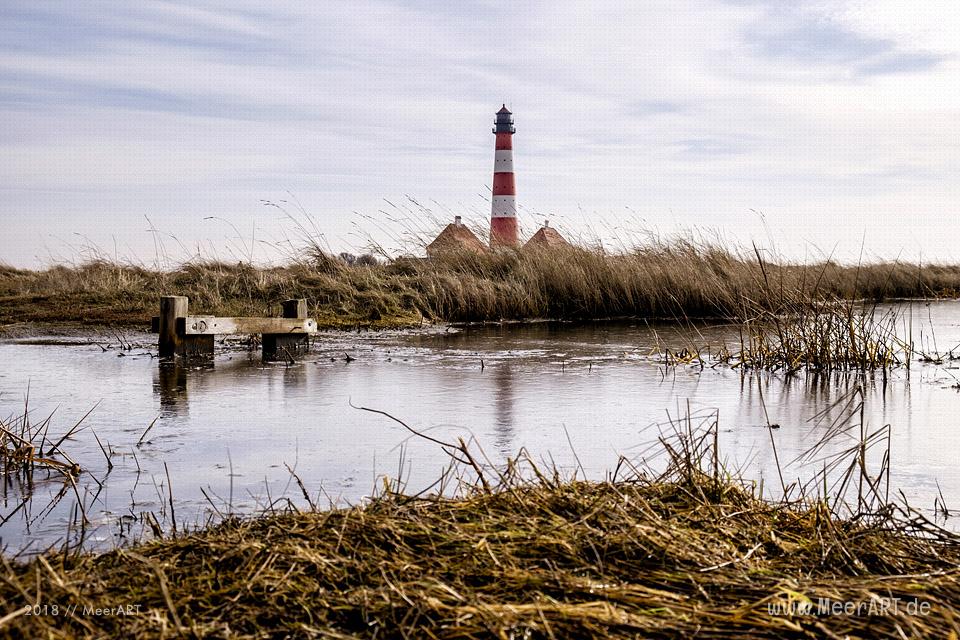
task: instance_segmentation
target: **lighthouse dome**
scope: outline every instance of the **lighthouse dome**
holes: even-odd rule
[[[502,108],[497,112],[495,124],[494,133],[515,133],[514,119],[511,112],[506,108],[505,103]]]

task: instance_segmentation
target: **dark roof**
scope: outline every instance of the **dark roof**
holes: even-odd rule
[[[511,113],[506,107],[504,103],[502,107],[497,113],[498,114],[511,114]]]

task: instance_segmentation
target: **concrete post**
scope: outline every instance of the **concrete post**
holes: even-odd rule
[[[161,359],[167,360],[179,357],[183,359],[212,359],[214,352],[214,335],[201,335],[187,336],[183,335],[183,329],[179,326],[189,314],[189,299],[185,296],[162,296],[160,302],[159,331],[158,343],[159,355]]]
[[[288,360],[309,352],[309,335],[303,334],[266,334],[262,334],[262,356],[264,361]],[[283,318],[307,318],[307,299],[293,299],[282,302]]]

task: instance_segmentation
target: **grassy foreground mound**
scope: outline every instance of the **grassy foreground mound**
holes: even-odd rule
[[[491,254],[451,253],[429,260],[406,257],[376,264],[349,264],[313,249],[284,267],[259,268],[243,263],[191,261],[171,270],[156,270],[98,260],[75,266],[57,266],[39,272],[0,267],[0,324],[27,321],[75,321],[97,324],[146,325],[158,309],[158,296],[169,294],[190,296],[192,311],[220,315],[278,315],[280,301],[290,298],[308,298],[311,314],[323,327],[406,326],[428,321],[487,321],[536,319],[592,319],[625,316],[664,318],[719,317],[745,319],[760,311],[779,312],[784,304],[825,298],[882,300],[889,298],[951,296],[960,291],[960,267],[881,263],[849,267],[830,262],[802,265],[761,261],[760,254],[681,239],[656,243],[611,255],[599,249],[572,247]]]
[[[773,504],[759,499],[746,486],[690,470],[648,480],[642,475],[610,482],[561,481],[538,473],[534,481],[504,479],[494,488],[475,487],[454,499],[405,496],[388,492],[364,506],[320,512],[284,512],[252,519],[231,519],[209,529],[98,555],[51,555],[23,563],[6,563],[0,583],[0,636],[13,638],[300,637],[346,638],[797,637],[956,637],[960,626],[960,548],[946,532],[923,531],[881,516],[837,519],[822,502]]]

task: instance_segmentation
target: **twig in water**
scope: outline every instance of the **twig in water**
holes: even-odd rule
[[[159,414],[148,426],[139,439],[136,445],[139,448],[146,436],[160,417],[163,414]]]
[[[215,504],[205,490],[201,486],[200,490],[203,495],[207,501],[218,515],[222,518],[224,518],[224,514],[217,508]]]
[[[91,430],[97,443],[101,450],[104,455],[108,465],[108,471],[112,470],[113,466],[114,466],[110,457],[100,441],[95,431],[92,428]]]
[[[174,506],[174,502],[172,490],[172,485],[170,479],[169,471],[166,462],[164,462],[164,466],[167,480],[168,484],[168,491],[169,501],[171,512],[172,531],[175,535],[177,532],[177,526],[175,517]]]
[[[786,498],[787,491],[777,450],[775,440],[772,433],[773,427],[768,414],[763,395],[762,382],[761,376],[758,374],[757,379],[758,389],[760,400],[764,413],[776,465],[783,494]]]
[[[584,480],[586,480],[586,473],[584,468],[573,444],[566,426],[564,422],[562,425],[568,444],[570,447]]]
[[[89,521],[86,515],[85,508],[83,501],[79,494],[77,486],[72,475],[66,473],[65,475],[74,491],[76,497],[78,502],[77,503],[81,512],[83,519],[84,524],[89,523]]]
[[[77,423],[54,444],[52,445],[50,450],[48,450],[48,455],[52,454],[54,450],[59,450],[59,446],[65,440],[73,434],[84,421],[100,403],[99,400]]]
[[[398,418],[384,411],[370,408],[353,405],[351,400],[349,404],[352,408],[382,415],[396,422],[415,435],[444,447],[447,454],[457,461],[471,466],[477,474],[479,480],[487,493],[491,492],[491,488],[480,465],[469,451],[469,448],[462,438],[458,438],[458,444],[452,444],[439,440],[414,429]],[[458,457],[451,452],[458,451],[464,456],[465,460]]]
[[[317,511],[317,507],[310,497],[306,489],[304,484],[301,479],[290,466],[285,463],[284,464],[288,471],[295,480],[301,490],[303,496],[313,511]]]

